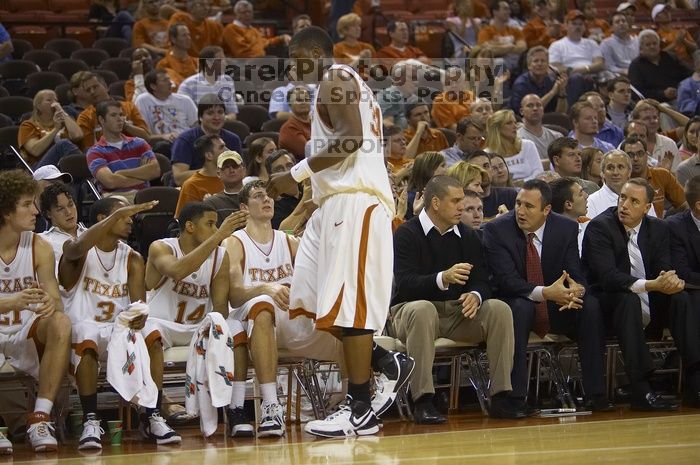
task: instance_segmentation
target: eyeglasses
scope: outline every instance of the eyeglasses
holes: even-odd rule
[[[639,151],[637,152],[626,152],[631,159],[635,159],[642,158],[647,155],[646,151]]]

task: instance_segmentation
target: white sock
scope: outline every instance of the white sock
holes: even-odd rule
[[[278,403],[277,390],[277,385],[275,381],[270,383],[260,384],[260,389],[263,401],[263,404],[274,404]]]
[[[232,381],[232,393],[231,402],[229,406],[232,409],[239,408],[243,408],[245,399],[246,387],[246,381]]]
[[[36,401],[35,406],[34,412],[41,412],[46,414],[50,414],[53,406],[53,401],[48,399],[39,397]]]

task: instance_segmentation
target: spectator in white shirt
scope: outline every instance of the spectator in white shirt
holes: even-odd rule
[[[658,162],[658,167],[664,168],[673,172],[682,160],[677,145],[671,138],[659,133],[660,126],[659,115],[659,110],[655,107],[659,103],[650,99],[646,99],[638,102],[632,112],[632,119],[642,121],[647,128],[649,137],[646,138],[647,149],[653,159]]]
[[[630,34],[630,26],[627,19],[627,15],[623,12],[616,12],[612,17],[612,25],[613,35],[603,40],[600,46],[605,63],[605,69],[613,73],[627,75],[629,66],[632,60],[639,55],[639,40],[637,36],[632,37]]]
[[[529,94],[522,98],[520,112],[523,124],[518,130],[518,136],[531,141],[535,144],[541,160],[543,160],[544,166],[549,166],[547,147],[555,140],[563,135],[544,126],[542,123],[544,113],[542,99],[535,94]]]
[[[487,121],[487,129],[486,152],[501,155],[509,169],[513,181],[534,179],[539,174],[543,172],[542,163],[536,147],[532,141],[518,137],[515,116],[512,110],[499,110],[489,117]]]

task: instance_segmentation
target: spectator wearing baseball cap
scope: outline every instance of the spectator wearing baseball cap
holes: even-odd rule
[[[657,27],[656,30],[661,40],[661,49],[676,56],[678,59],[686,64],[692,64],[692,54],[697,48],[696,42],[690,34],[685,28],[676,28],[672,27],[671,11],[672,7],[667,4],[658,4],[653,7],[651,14],[652,19]]]
[[[219,135],[211,134],[207,134],[202,136],[195,140],[194,145],[195,154],[203,159],[203,166],[184,182],[181,190],[176,208],[175,216],[178,216],[181,209],[185,205],[190,202],[197,201],[202,201],[207,196],[219,193],[224,189],[224,185],[218,175],[219,158],[222,157],[221,163],[229,159],[235,160],[238,164],[242,164],[242,158],[238,152],[228,150],[223,140]]]
[[[217,165],[218,169],[217,174],[224,186],[222,191],[207,197],[204,201],[204,203],[216,209],[218,217],[218,226],[232,212],[240,209],[239,193],[243,186],[243,180],[247,173],[245,164],[241,156],[236,151],[224,151],[218,158]]]
[[[36,170],[33,174],[34,180],[38,181],[40,191],[44,190],[45,187],[57,181],[60,181],[68,184],[72,183],[73,179],[72,175],[69,173],[61,172],[55,165],[44,165]],[[36,195],[40,195],[40,193]]]

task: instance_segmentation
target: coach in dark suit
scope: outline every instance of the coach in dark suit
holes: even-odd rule
[[[526,350],[531,329],[541,337],[547,333],[564,334],[578,341],[587,407],[598,411],[612,408],[606,397],[604,379],[604,326],[598,301],[592,296],[586,294],[586,284],[578,253],[578,226],[576,222],[561,215],[551,212],[551,188],[542,180],[533,180],[525,183],[517,197],[515,210],[488,223],[484,226],[484,241],[489,265],[497,290],[497,295],[509,304],[513,313],[515,340],[515,355],[512,375],[513,395],[525,398],[528,378],[526,358]]]
[[[605,314],[619,341],[630,383],[631,405],[634,410],[672,410],[678,407],[653,393],[648,380],[653,368],[645,334],[659,337],[664,326],[668,326],[681,355],[686,371],[686,392],[690,394],[699,390],[700,344],[700,323],[697,310],[693,310],[690,297],[684,290],[685,283],[676,273],[671,261],[669,228],[665,222],[645,215],[652,206],[654,191],[645,179],[633,178],[622,186],[617,207],[611,207],[589,223],[583,241],[583,261],[592,292],[598,296]]]
[[[435,176],[427,183],[424,194],[425,206],[421,213],[399,227],[394,236],[394,272],[396,287],[388,329],[391,335],[398,338],[406,344],[408,354],[415,359],[415,369],[410,379],[412,396],[415,402],[415,418],[417,423],[436,423],[444,421],[431,404],[434,391],[432,372],[434,356],[434,340],[440,337],[471,343],[486,342],[490,370],[491,416],[507,418],[522,418],[531,413],[512,400],[510,378],[513,356],[513,329],[511,311],[504,302],[492,299],[488,273],[481,244],[475,232],[460,222],[465,206],[465,195],[460,181],[448,176]]]

